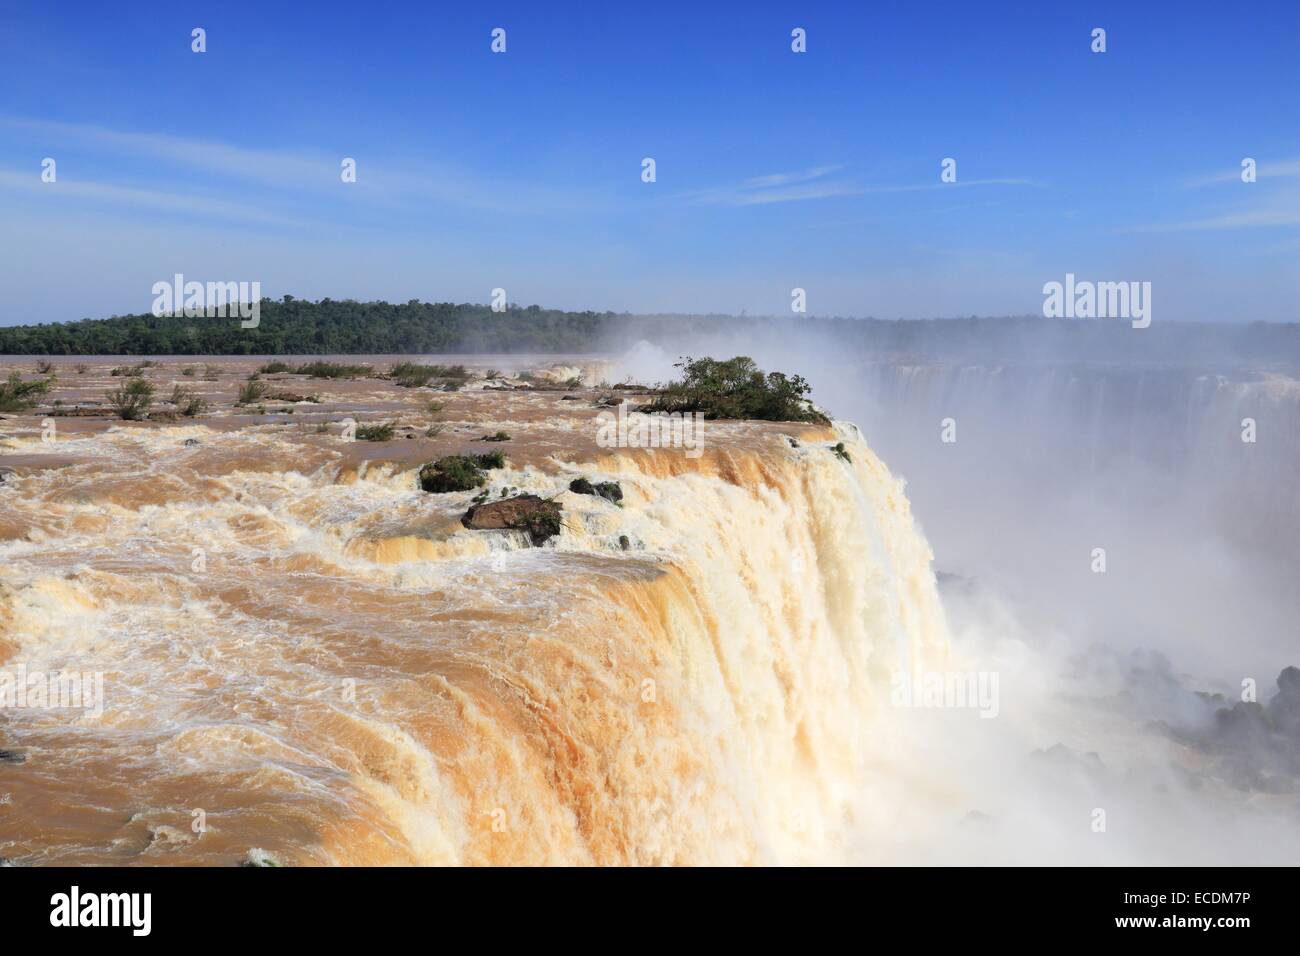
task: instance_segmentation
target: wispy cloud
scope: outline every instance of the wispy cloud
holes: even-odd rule
[[[1195,232],[1293,227],[1300,225],[1300,187],[1293,183],[1288,183],[1283,188],[1263,189],[1253,184],[1240,186],[1241,194],[1249,200],[1230,205],[1220,204],[1219,208],[1205,211],[1200,215],[1190,216],[1171,222],[1142,224],[1121,229],[1122,233],[1150,233]]]
[[[93,124],[59,122],[0,116],[0,126],[24,132],[49,143],[51,149],[61,144],[98,149],[165,160],[187,168],[206,170],[236,179],[256,181],[279,187],[332,183],[338,181],[338,161],[299,153],[245,148],[217,141],[187,139],[167,134],[120,131]]]
[[[49,151],[62,146],[142,157],[189,170],[200,170],[231,180],[274,187],[277,192],[331,193],[344,199],[404,205],[414,200],[487,211],[529,214],[607,210],[611,204],[592,190],[549,186],[527,179],[508,181],[488,179],[472,171],[444,163],[421,161],[418,170],[386,161],[372,161],[363,153],[353,156],[358,165],[358,180],[345,191],[340,191],[340,164],[344,156],[321,149],[286,150],[254,149],[213,140],[188,139],[168,134],[116,130],[93,124],[48,121],[0,115],[0,127],[24,133],[29,141],[41,141]]]
[[[806,182],[821,178],[845,168],[841,165],[826,165],[798,172],[769,174],[762,176],[751,177],[742,183],[743,188],[765,189]]]
[[[841,165],[828,165],[795,172],[776,173],[748,178],[738,184],[680,193],[676,198],[702,203],[741,207],[747,206],[877,194],[916,192],[976,186],[1005,185],[1035,185],[1031,180],[1016,178],[967,180],[954,183],[902,184],[862,184],[831,176],[846,168]]]
[[[129,206],[135,209],[144,208],[200,217],[265,224],[288,225],[305,225],[301,221],[281,216],[257,204],[236,202],[158,190],[150,190],[95,182],[59,180],[52,183],[43,183],[38,172],[0,169],[0,190],[27,195],[56,202],[67,199],[96,201]]]

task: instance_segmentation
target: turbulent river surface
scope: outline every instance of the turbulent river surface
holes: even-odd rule
[[[600,363],[575,361],[517,377],[526,365],[502,356],[496,377],[449,392],[400,387],[384,378],[326,379],[264,373],[265,393],[238,407],[236,394],[264,360],[164,360],[141,371],[158,392],[149,421],[121,421],[104,414],[104,393],[122,383],[124,359],[57,360],[57,384],[36,409],[0,419],[0,669],[30,689],[67,672],[103,687],[97,706],[9,705],[0,710],[0,856],[15,864],[747,864],[870,861],[861,836],[889,828],[880,789],[899,785],[878,743],[895,670],[942,666],[951,651],[928,546],[913,521],[902,487],[848,422],[831,427],[707,422],[699,455],[676,448],[610,448],[598,443],[599,398]],[[563,504],[562,532],[536,547],[523,532],[468,530],[460,521],[475,492],[424,493],[416,470],[442,454],[503,451],[507,466],[489,471],[489,497],[531,492]],[[177,384],[211,403],[198,418],[172,416],[166,398]],[[395,423],[391,441],[348,441],[346,420]],[[622,504],[567,490],[579,476],[621,484]],[[957,819],[969,809],[956,793],[936,795]],[[33,361],[10,360],[2,370],[37,376]]]
[[[58,378],[33,409],[0,414],[0,863],[41,864],[380,864],[1293,863],[1300,850],[1300,678],[1298,644],[1300,389],[1292,372],[1107,363],[1003,364],[884,356],[746,341],[765,368],[811,369],[816,397],[844,419],[829,426],[709,421],[692,447],[630,447],[607,441],[610,409],[639,390],[606,384],[671,377],[673,355],[647,343],[606,358],[420,357],[417,362],[470,365],[458,388],[405,387],[385,373],[405,356],[339,357],[371,366],[339,379],[260,369],[265,359],[113,359],[5,360],[0,374]],[[493,502],[531,493],[563,508],[558,535],[468,528],[461,518],[483,492]],[[417,472],[441,455],[503,453],[482,490],[425,493]],[[105,394],[140,376],[156,389],[146,421],[114,417]],[[569,489],[575,479],[619,483],[621,502]],[[393,432],[368,441],[364,426],[385,423]],[[710,344],[711,354],[736,354],[739,343]]]

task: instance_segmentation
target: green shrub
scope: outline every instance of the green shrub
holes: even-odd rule
[[[526,523],[525,528],[530,535],[534,544],[539,544],[549,538],[560,534],[563,528],[561,507],[558,503],[548,501],[543,508],[539,509]]]
[[[457,455],[445,456],[420,468],[419,479],[422,490],[432,493],[441,493],[472,490],[485,485],[487,480],[484,470],[504,467],[505,460],[500,452],[473,456]]]
[[[583,476],[572,481],[569,486],[570,491],[577,494],[590,495],[601,497],[618,505],[623,499],[623,493],[618,482],[604,482],[592,483]]]
[[[471,490],[486,484],[486,476],[473,459],[466,456],[446,456],[432,463],[424,465],[419,472],[419,479],[422,490],[431,493],[442,493]]]
[[[173,389],[170,401],[183,417],[196,417],[208,409],[208,403],[189,389],[176,385]]]
[[[391,441],[394,434],[394,422],[381,423],[358,425],[355,434],[356,440],[375,441]]]
[[[53,378],[23,381],[20,374],[15,371],[10,373],[7,382],[0,383],[0,412],[19,412],[33,407],[37,402],[37,396],[47,393],[53,382]]]
[[[345,378],[354,378],[367,375],[372,371],[369,365],[358,365],[319,361],[302,364],[295,370],[296,374],[301,374],[316,378],[326,378],[330,379]]]
[[[503,431],[499,431],[493,435],[485,435],[479,440],[486,442],[503,442],[511,440],[511,436],[507,433]]]
[[[289,372],[291,368],[288,364],[277,360],[264,364],[258,371],[263,374],[273,374]]]
[[[436,379],[440,384],[463,383],[470,378],[470,374],[464,365],[445,366],[441,365],[426,365],[410,362],[394,364],[389,370],[389,378],[401,387],[413,388],[425,386]]]
[[[828,419],[807,404],[805,397],[811,388],[800,375],[788,376],[778,372],[764,373],[750,357],[738,356],[728,360],[686,358],[674,366],[683,370],[682,380],[662,385],[655,399],[638,410],[649,412],[700,412],[707,419],[742,419],[828,423]]]
[[[153,399],[154,385],[142,377],[130,376],[127,382],[107,394],[108,401],[122,420],[140,420],[144,418]]]
[[[835,444],[831,449],[836,456],[845,462],[851,463],[851,458],[844,445],[843,442]]]
[[[259,381],[248,381],[240,388],[236,402],[237,406],[249,405],[262,399],[267,390],[266,384]]]

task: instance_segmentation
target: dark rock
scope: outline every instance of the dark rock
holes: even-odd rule
[[[620,535],[618,540],[621,549],[625,551],[630,550],[631,544],[629,537],[626,535]]]
[[[27,758],[26,754],[18,751],[0,749],[0,763],[19,764],[24,763]]]
[[[199,446],[201,444],[199,440],[195,438],[187,438],[183,443],[184,446],[189,447]]]
[[[561,400],[564,401],[578,401],[582,400],[579,397],[570,395],[564,395]]]
[[[14,478],[17,474],[14,469],[7,467],[0,467],[0,485],[4,484]]]
[[[616,482],[606,482],[592,483],[583,477],[579,477],[570,483],[569,490],[577,494],[599,496],[613,503],[622,502],[623,496],[620,485]]]
[[[557,502],[529,494],[525,494],[506,499],[472,505],[461,519],[464,526],[472,530],[512,530],[527,531],[533,545],[540,545],[551,537],[560,533],[562,526],[562,506]]]

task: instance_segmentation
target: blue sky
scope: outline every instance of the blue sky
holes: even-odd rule
[[[1152,281],[1154,319],[1300,321],[1300,3],[736,3],[425,3],[7,3],[0,12],[0,260],[8,324],[149,311],[152,284],[182,271],[188,279],[260,281],[267,296],[485,301],[500,286],[513,302],[580,309],[789,313],[791,288],[806,288],[809,313],[893,318],[1039,312],[1043,283],[1065,277]],[[1258,160],[1259,182],[1239,181],[1243,156]],[[790,52],[790,29],[806,28],[808,53]],[[357,159],[357,183],[340,182],[341,158]],[[190,52],[192,28],[207,29],[207,53]],[[490,53],[492,28],[507,30],[507,53]],[[939,181],[944,157],[957,159],[957,183]],[[1107,52],[1090,52],[1092,28],[1107,29]],[[642,158],[656,159],[657,183],[641,182]],[[57,182],[40,182],[44,157],[57,160]]]

